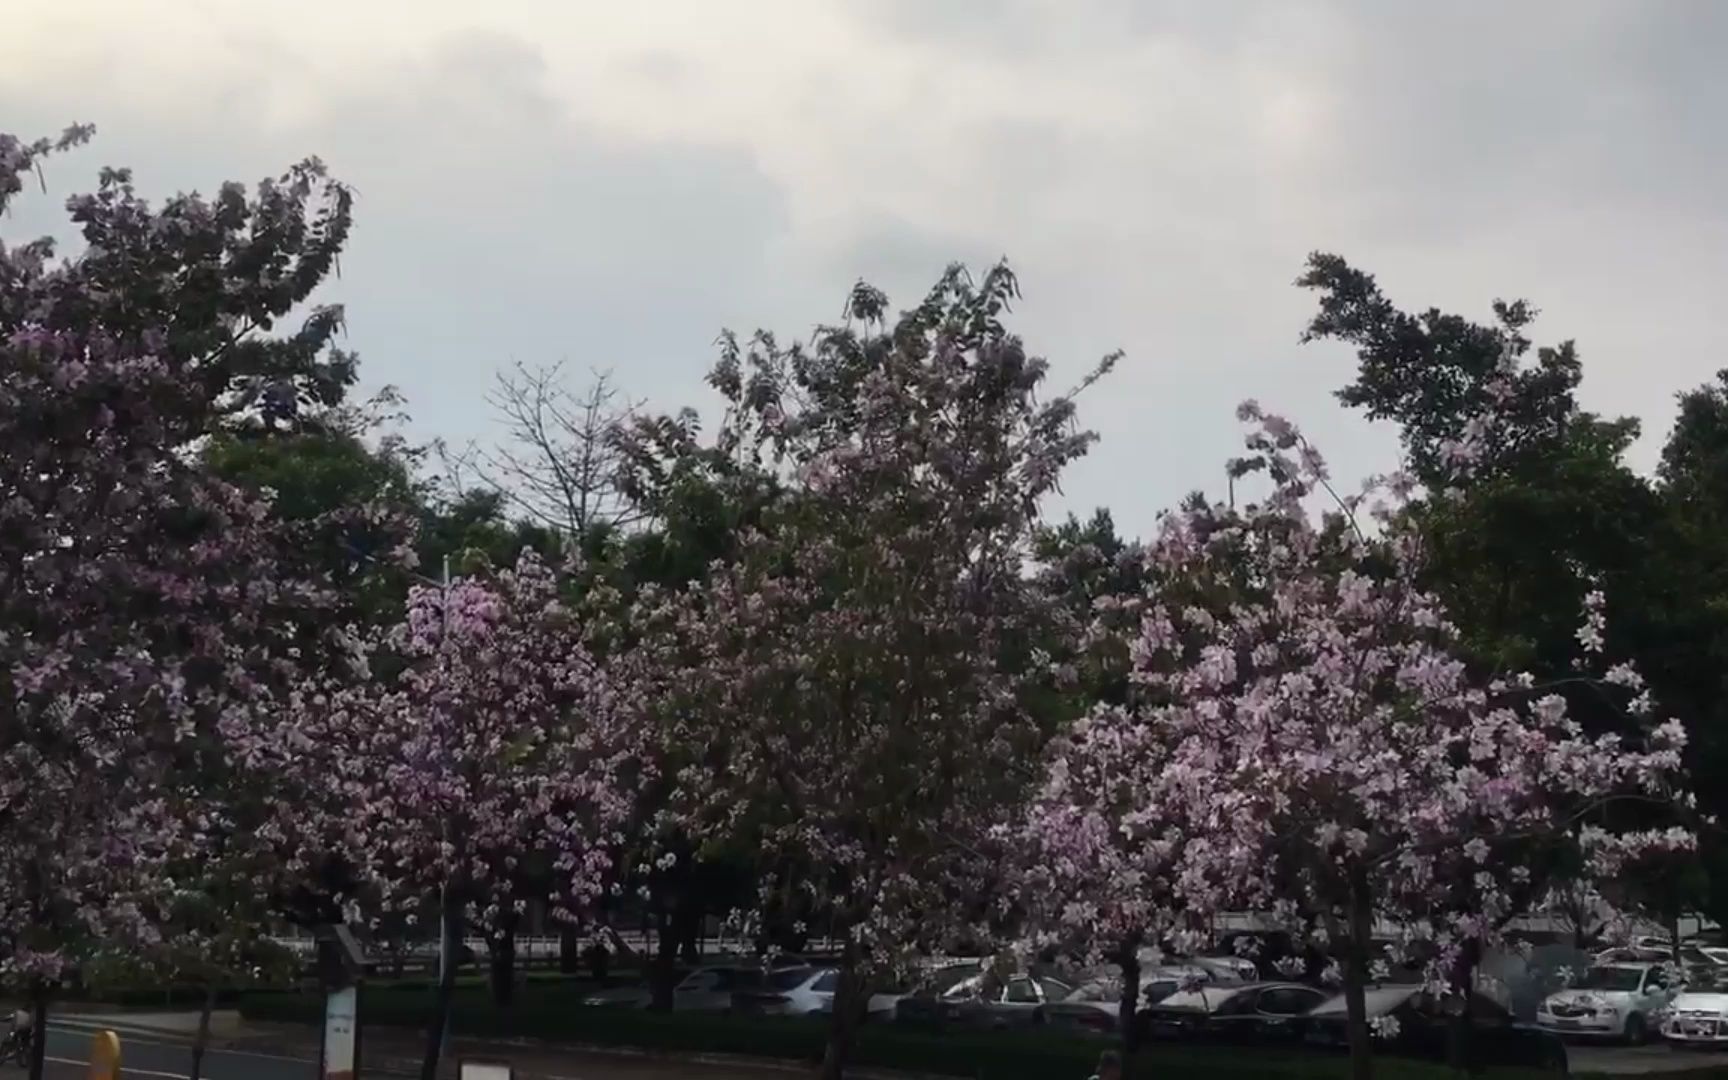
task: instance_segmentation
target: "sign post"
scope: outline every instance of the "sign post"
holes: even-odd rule
[[[324,928],[319,934],[319,974],[326,993],[324,1020],[321,1030],[319,1080],[358,1080],[360,1068],[359,982],[365,970],[364,953],[347,926],[336,925]]]
[[[459,1080],[513,1080],[513,1068],[507,1063],[461,1060],[459,1064]]]
[[[356,1080],[358,1069],[358,988],[353,986],[331,990],[327,995],[322,1043],[321,1080]]]

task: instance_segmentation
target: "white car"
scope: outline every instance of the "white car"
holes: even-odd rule
[[[1537,1025],[1544,1030],[1557,1035],[1591,1036],[1621,1039],[1640,1045],[1657,1029],[1659,1014],[1676,994],[1663,965],[1626,963],[1594,966],[1572,986],[1547,997],[1537,1008]]]
[[[675,985],[673,992],[673,1007],[675,1011],[724,1012],[731,1008],[733,992],[742,984],[760,976],[760,971],[731,965],[713,965],[696,969]],[[647,985],[639,984],[597,991],[583,999],[584,1006],[648,1009],[652,1002],[652,991]]]
[[[1728,992],[1715,990],[1690,990],[1680,992],[1660,1014],[1660,1034],[1672,1044],[1689,1046],[1712,1047],[1728,1045]]]
[[[736,1014],[770,1016],[809,1016],[832,1013],[834,997],[839,987],[840,973],[837,969],[805,967],[775,971],[757,984],[733,991],[731,1009]],[[867,1008],[867,1020],[881,1020],[891,1018],[900,995],[876,994],[870,998]]]

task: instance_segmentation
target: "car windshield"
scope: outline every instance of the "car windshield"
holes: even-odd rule
[[[808,968],[794,968],[775,971],[768,977],[767,982],[772,989],[784,991],[794,989],[810,979],[814,973],[814,969]]]
[[[1083,983],[1071,994],[1067,1000],[1078,1002],[1119,1002],[1121,997],[1121,981],[1119,977],[1105,977],[1091,980]]]
[[[811,989],[819,993],[833,993],[837,991],[839,983],[839,972],[829,971],[824,973],[812,984]]]
[[[1576,989],[1622,992],[1636,991],[1642,982],[1643,971],[1637,968],[1621,967],[1592,967],[1576,985]]]
[[[1213,1013],[1244,992],[1241,988],[1206,987],[1177,993],[1163,999],[1156,1007],[1160,1011],[1172,1011]]]

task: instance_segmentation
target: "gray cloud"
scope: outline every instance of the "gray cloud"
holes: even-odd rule
[[[1017,326],[1066,383],[1112,347],[1130,358],[1082,411],[1104,440],[1068,483],[1068,507],[1108,503],[1134,529],[1196,484],[1213,484],[1237,437],[1230,406],[1249,395],[1304,422],[1347,478],[1387,468],[1394,440],[1330,401],[1352,366],[1341,350],[1295,345],[1312,301],[1289,286],[1309,249],[1336,249],[1379,275],[1396,300],[1484,314],[1492,297],[1526,294],[1544,309],[1539,338],[1577,337],[1587,362],[1586,404],[1647,419],[1639,462],[1651,463],[1678,390],[1710,377],[1727,349],[1728,145],[1719,119],[1728,108],[1728,6],[1709,0],[1532,0],[1512,6],[1402,0],[818,0],[715,7],[690,0],[681,18],[624,8],[582,17],[524,0],[475,7],[429,3],[415,22],[372,21],[330,46],[284,16],[214,6],[188,31],[215,25],[190,67],[135,48],[155,27],[131,5],[108,3],[103,33],[76,33],[44,13],[22,32],[34,69],[0,68],[7,124],[31,133],[90,118],[103,129],[95,148],[49,170],[53,198],[22,203],[5,234],[36,232],[102,162],[132,163],[150,191],[258,177],[314,150],[360,190],[359,229],[333,296],[347,301],[367,380],[404,386],[422,431],[467,438],[487,430],[477,403],[495,367],[511,359],[614,367],[628,389],[666,407],[708,400],[700,384],[718,329],[769,327],[791,338],[836,315],[848,285],[862,275],[909,305],[949,261],[1012,260],[1027,292]]]

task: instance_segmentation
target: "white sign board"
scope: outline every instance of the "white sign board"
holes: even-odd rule
[[[512,1067],[506,1064],[488,1062],[462,1061],[459,1066],[459,1080],[512,1080]]]
[[[330,992],[327,997],[323,1044],[322,1080],[354,1080],[357,1071],[356,1052],[357,988],[351,987]]]

